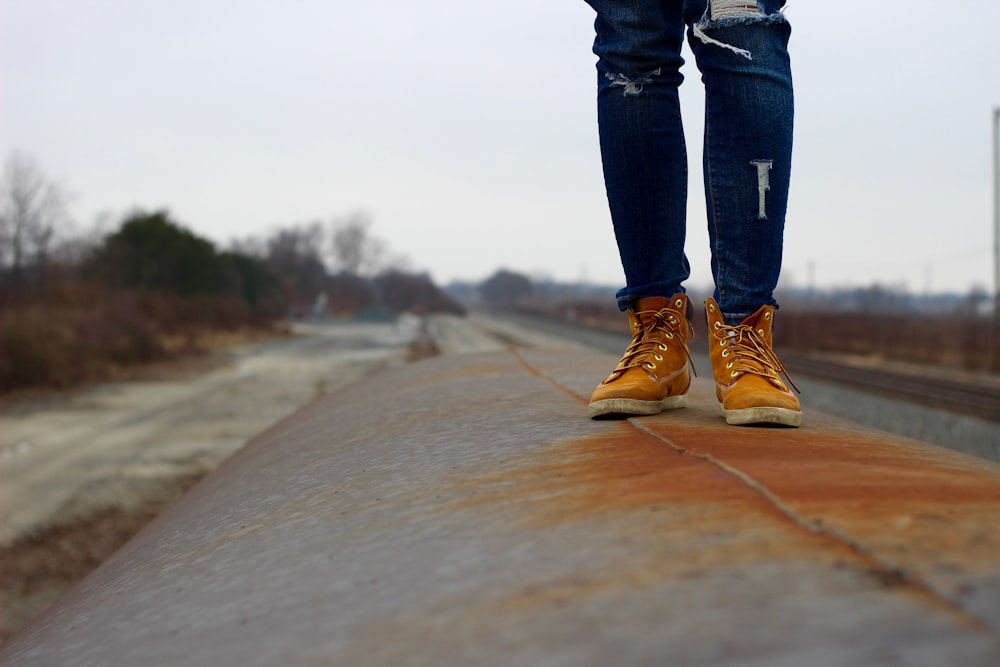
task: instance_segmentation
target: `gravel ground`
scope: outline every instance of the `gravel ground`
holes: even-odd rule
[[[796,383],[802,391],[801,399],[804,405],[872,427],[906,437],[934,444],[995,461],[1000,461],[1000,423],[976,418],[891,399],[807,378],[795,377]]]

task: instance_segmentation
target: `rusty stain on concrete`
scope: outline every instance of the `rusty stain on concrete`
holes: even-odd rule
[[[652,418],[628,420],[639,430],[655,435],[677,453],[700,457],[725,469],[735,470],[809,530],[827,534],[875,562],[875,575],[899,585],[909,582],[965,616],[976,626],[987,624],[1000,631],[1000,579],[997,575],[1000,553],[1000,466],[952,451],[875,432],[820,414],[812,414],[803,429],[745,428],[736,436],[717,416],[711,383],[700,379],[692,387],[692,410],[671,411]],[[990,573],[989,581],[978,589],[967,582],[971,572]],[[527,365],[533,364],[532,352],[524,351],[520,360]],[[537,375],[549,377],[542,367],[533,369]],[[990,593],[976,599],[984,587]]]

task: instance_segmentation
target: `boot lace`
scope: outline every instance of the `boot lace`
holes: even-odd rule
[[[735,378],[745,373],[750,373],[763,377],[777,387],[783,388],[780,377],[783,374],[788,383],[796,392],[801,393],[790,377],[783,364],[763,336],[763,332],[747,324],[717,326],[713,333],[714,337],[727,346],[722,353],[723,358],[734,357],[728,361],[726,368],[731,370],[731,376]]]
[[[642,311],[635,314],[641,323],[618,365],[605,382],[616,379],[629,369],[643,367],[652,370],[656,367],[652,360],[663,361],[662,352],[667,351],[668,345],[663,339],[670,341],[677,339],[694,374],[698,375],[686,342],[694,338],[693,326],[684,314],[673,308],[664,308],[657,311]]]

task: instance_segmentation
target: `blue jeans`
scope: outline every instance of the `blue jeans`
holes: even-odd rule
[[[616,296],[623,311],[641,296],[669,296],[681,291],[691,271],[684,251],[686,219],[687,159],[678,92],[685,27],[705,89],[705,130],[703,163],[715,296],[728,324],[736,324],[765,304],[777,305],[772,295],[780,272],[792,150],[793,90],[787,46],[791,28],[781,11],[784,0],[586,0],[597,13],[594,51],[598,58],[598,122],[606,189],[626,285]]]

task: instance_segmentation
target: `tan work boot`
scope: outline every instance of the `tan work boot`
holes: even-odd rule
[[[590,417],[658,414],[662,410],[686,407],[691,377],[688,367],[691,361],[687,343],[693,336],[693,328],[687,317],[688,299],[686,295],[676,293],[672,298],[658,297],[640,298],[628,312],[632,336],[632,340],[615,370],[596,388],[591,397],[588,413]]]
[[[716,394],[727,423],[735,425],[772,424],[796,427],[801,424],[801,408],[798,398],[785,386],[780,377],[782,373],[791,382],[781,363],[772,348],[772,332],[775,306],[764,305],[738,325],[727,325],[716,302],[710,298],[705,301],[709,332],[710,358],[716,383]]]

